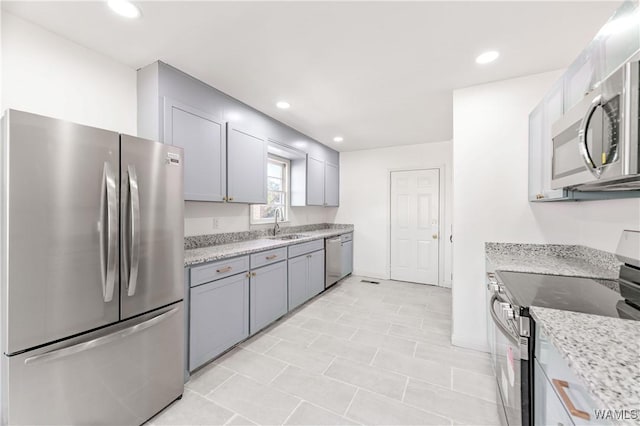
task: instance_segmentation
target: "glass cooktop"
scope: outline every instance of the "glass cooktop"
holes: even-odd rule
[[[635,314],[635,309],[628,310],[623,298],[619,293],[617,281],[608,280],[597,280],[585,278],[499,271],[498,275],[513,303],[521,307],[535,306],[612,317],[624,318],[628,319]],[[640,310],[638,315],[636,319],[640,319]]]

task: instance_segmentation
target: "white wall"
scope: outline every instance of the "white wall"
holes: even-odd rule
[[[451,190],[452,142],[439,142],[341,153],[340,160],[340,206],[335,218],[337,223],[351,223],[355,224],[354,247],[354,274],[384,279],[389,279],[390,249],[389,239],[390,204],[390,170],[401,170],[423,169],[444,166],[444,193],[440,196],[444,201],[444,219],[441,251],[444,255],[443,264],[440,269],[441,281],[444,285],[450,285],[449,281],[451,264],[450,245],[448,241],[451,219]]]
[[[454,233],[453,262],[453,344],[486,350],[486,315],[484,277],[484,241],[535,243],[579,244],[611,252],[615,250],[621,231],[626,228],[640,229],[640,199],[577,202],[529,203],[527,199],[528,171],[528,114],[562,72],[556,71],[462,89],[454,92],[453,182],[454,188],[453,213]]]
[[[108,58],[8,13],[4,12],[1,19],[2,83],[1,105],[3,110],[11,108],[59,118],[83,124],[136,135],[136,71]]]
[[[211,234],[227,232],[239,232],[248,230],[272,227],[274,225],[249,225],[250,206],[245,204],[197,202],[185,202],[185,235],[189,236]],[[288,226],[293,226],[322,223],[334,223],[334,219],[337,208],[311,207],[289,207],[289,221],[283,225]],[[214,225],[214,218],[218,223],[217,229]]]

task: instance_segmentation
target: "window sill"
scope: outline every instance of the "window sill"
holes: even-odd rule
[[[274,220],[270,220],[266,221],[255,221],[257,222],[250,221],[250,226],[260,226],[269,225],[273,226],[274,224]],[[279,226],[281,224],[286,224],[290,223],[290,220],[287,220],[283,221],[279,220],[278,222]]]

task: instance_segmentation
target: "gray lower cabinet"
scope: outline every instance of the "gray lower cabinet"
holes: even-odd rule
[[[312,253],[309,255],[309,289],[308,298],[311,298],[325,290],[325,250],[321,250]]]
[[[192,371],[249,336],[249,278],[247,272],[190,288],[190,338],[189,369]]]
[[[291,310],[304,303],[307,299],[308,263],[309,263],[307,255],[303,255],[288,260],[288,309]]]
[[[216,117],[171,99],[164,98],[164,143],[184,148],[184,199],[191,201],[222,201],[226,193],[226,161],[225,124]]]
[[[250,334],[254,334],[274,321],[287,313],[288,300],[287,295],[287,261],[282,261],[277,263],[255,269],[251,271],[250,287]]]
[[[302,255],[288,260],[288,288],[289,310],[294,309],[324,290],[325,274],[324,250],[320,250],[311,253]]]
[[[226,201],[231,202],[259,204],[267,203],[267,152],[268,147],[266,138],[251,133],[228,123],[227,132],[227,197]]]
[[[537,360],[535,358],[533,362],[534,366],[534,426],[556,425],[561,426],[571,426],[574,424],[569,415],[564,408],[562,402],[555,392],[552,385],[548,380]]]

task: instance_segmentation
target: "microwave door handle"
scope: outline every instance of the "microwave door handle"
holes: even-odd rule
[[[594,98],[582,120],[579,129],[579,147],[582,158],[588,170],[597,177],[599,176],[596,165],[594,163],[588,150],[587,143],[587,129],[592,116],[597,108],[601,106],[603,99],[602,95],[599,95]]]
[[[507,338],[514,344],[519,345],[519,340],[514,334],[514,333],[507,328],[498,317],[493,308],[496,301],[501,301],[494,293],[491,298],[489,304],[489,310],[494,323]]]

